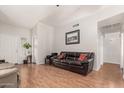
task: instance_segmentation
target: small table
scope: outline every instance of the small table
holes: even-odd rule
[[[27,57],[27,61],[28,63],[32,63],[32,55],[28,55]]]
[[[51,55],[47,55],[45,59],[45,64],[49,63],[47,64],[51,65],[52,64],[53,58],[57,56],[59,54],[57,53],[51,53]]]
[[[45,64],[47,64],[51,65],[52,63],[51,59],[51,55],[47,55],[45,59]]]
[[[23,64],[27,64],[30,63],[31,65],[32,61],[32,55],[28,55],[24,61],[23,59]]]
[[[23,60],[23,64],[28,64],[28,61],[27,60]]]

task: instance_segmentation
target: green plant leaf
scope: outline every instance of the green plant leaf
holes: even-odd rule
[[[23,44],[23,48],[28,49],[32,47],[31,44],[30,44],[26,42],[26,43]]]

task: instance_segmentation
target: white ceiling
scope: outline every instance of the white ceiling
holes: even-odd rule
[[[22,6],[17,5],[15,6],[11,5],[7,6],[5,5],[1,5],[0,8],[0,20],[1,22],[17,26],[24,27],[30,29],[33,27],[34,27],[35,24],[39,22],[39,21],[49,25],[55,26],[60,25],[58,24],[68,20],[72,20],[77,18],[80,17],[84,17],[90,15],[95,12],[103,8],[103,6],[91,5],[80,5],[82,6],[76,5],[63,5],[63,6],[61,5],[60,7],[56,7],[55,5],[26,5],[28,6],[20,5]]]

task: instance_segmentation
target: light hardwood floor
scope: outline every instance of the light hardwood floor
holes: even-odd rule
[[[98,71],[93,71],[89,74],[86,76],[81,75],[76,73],[65,70],[63,70],[63,69],[48,65],[41,65],[29,64],[27,65],[18,65],[18,66],[20,73],[20,77],[21,81],[20,86],[22,88],[40,88],[44,87],[49,88],[74,88],[83,87],[81,88],[90,87],[97,87],[101,88],[106,87],[124,87],[124,80],[122,80],[122,77],[121,72],[119,68],[119,65],[109,64],[104,64],[104,66]]]

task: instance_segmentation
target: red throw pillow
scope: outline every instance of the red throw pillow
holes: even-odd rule
[[[79,58],[78,59],[79,61],[83,61],[86,60],[86,55],[84,54],[80,54]]]

